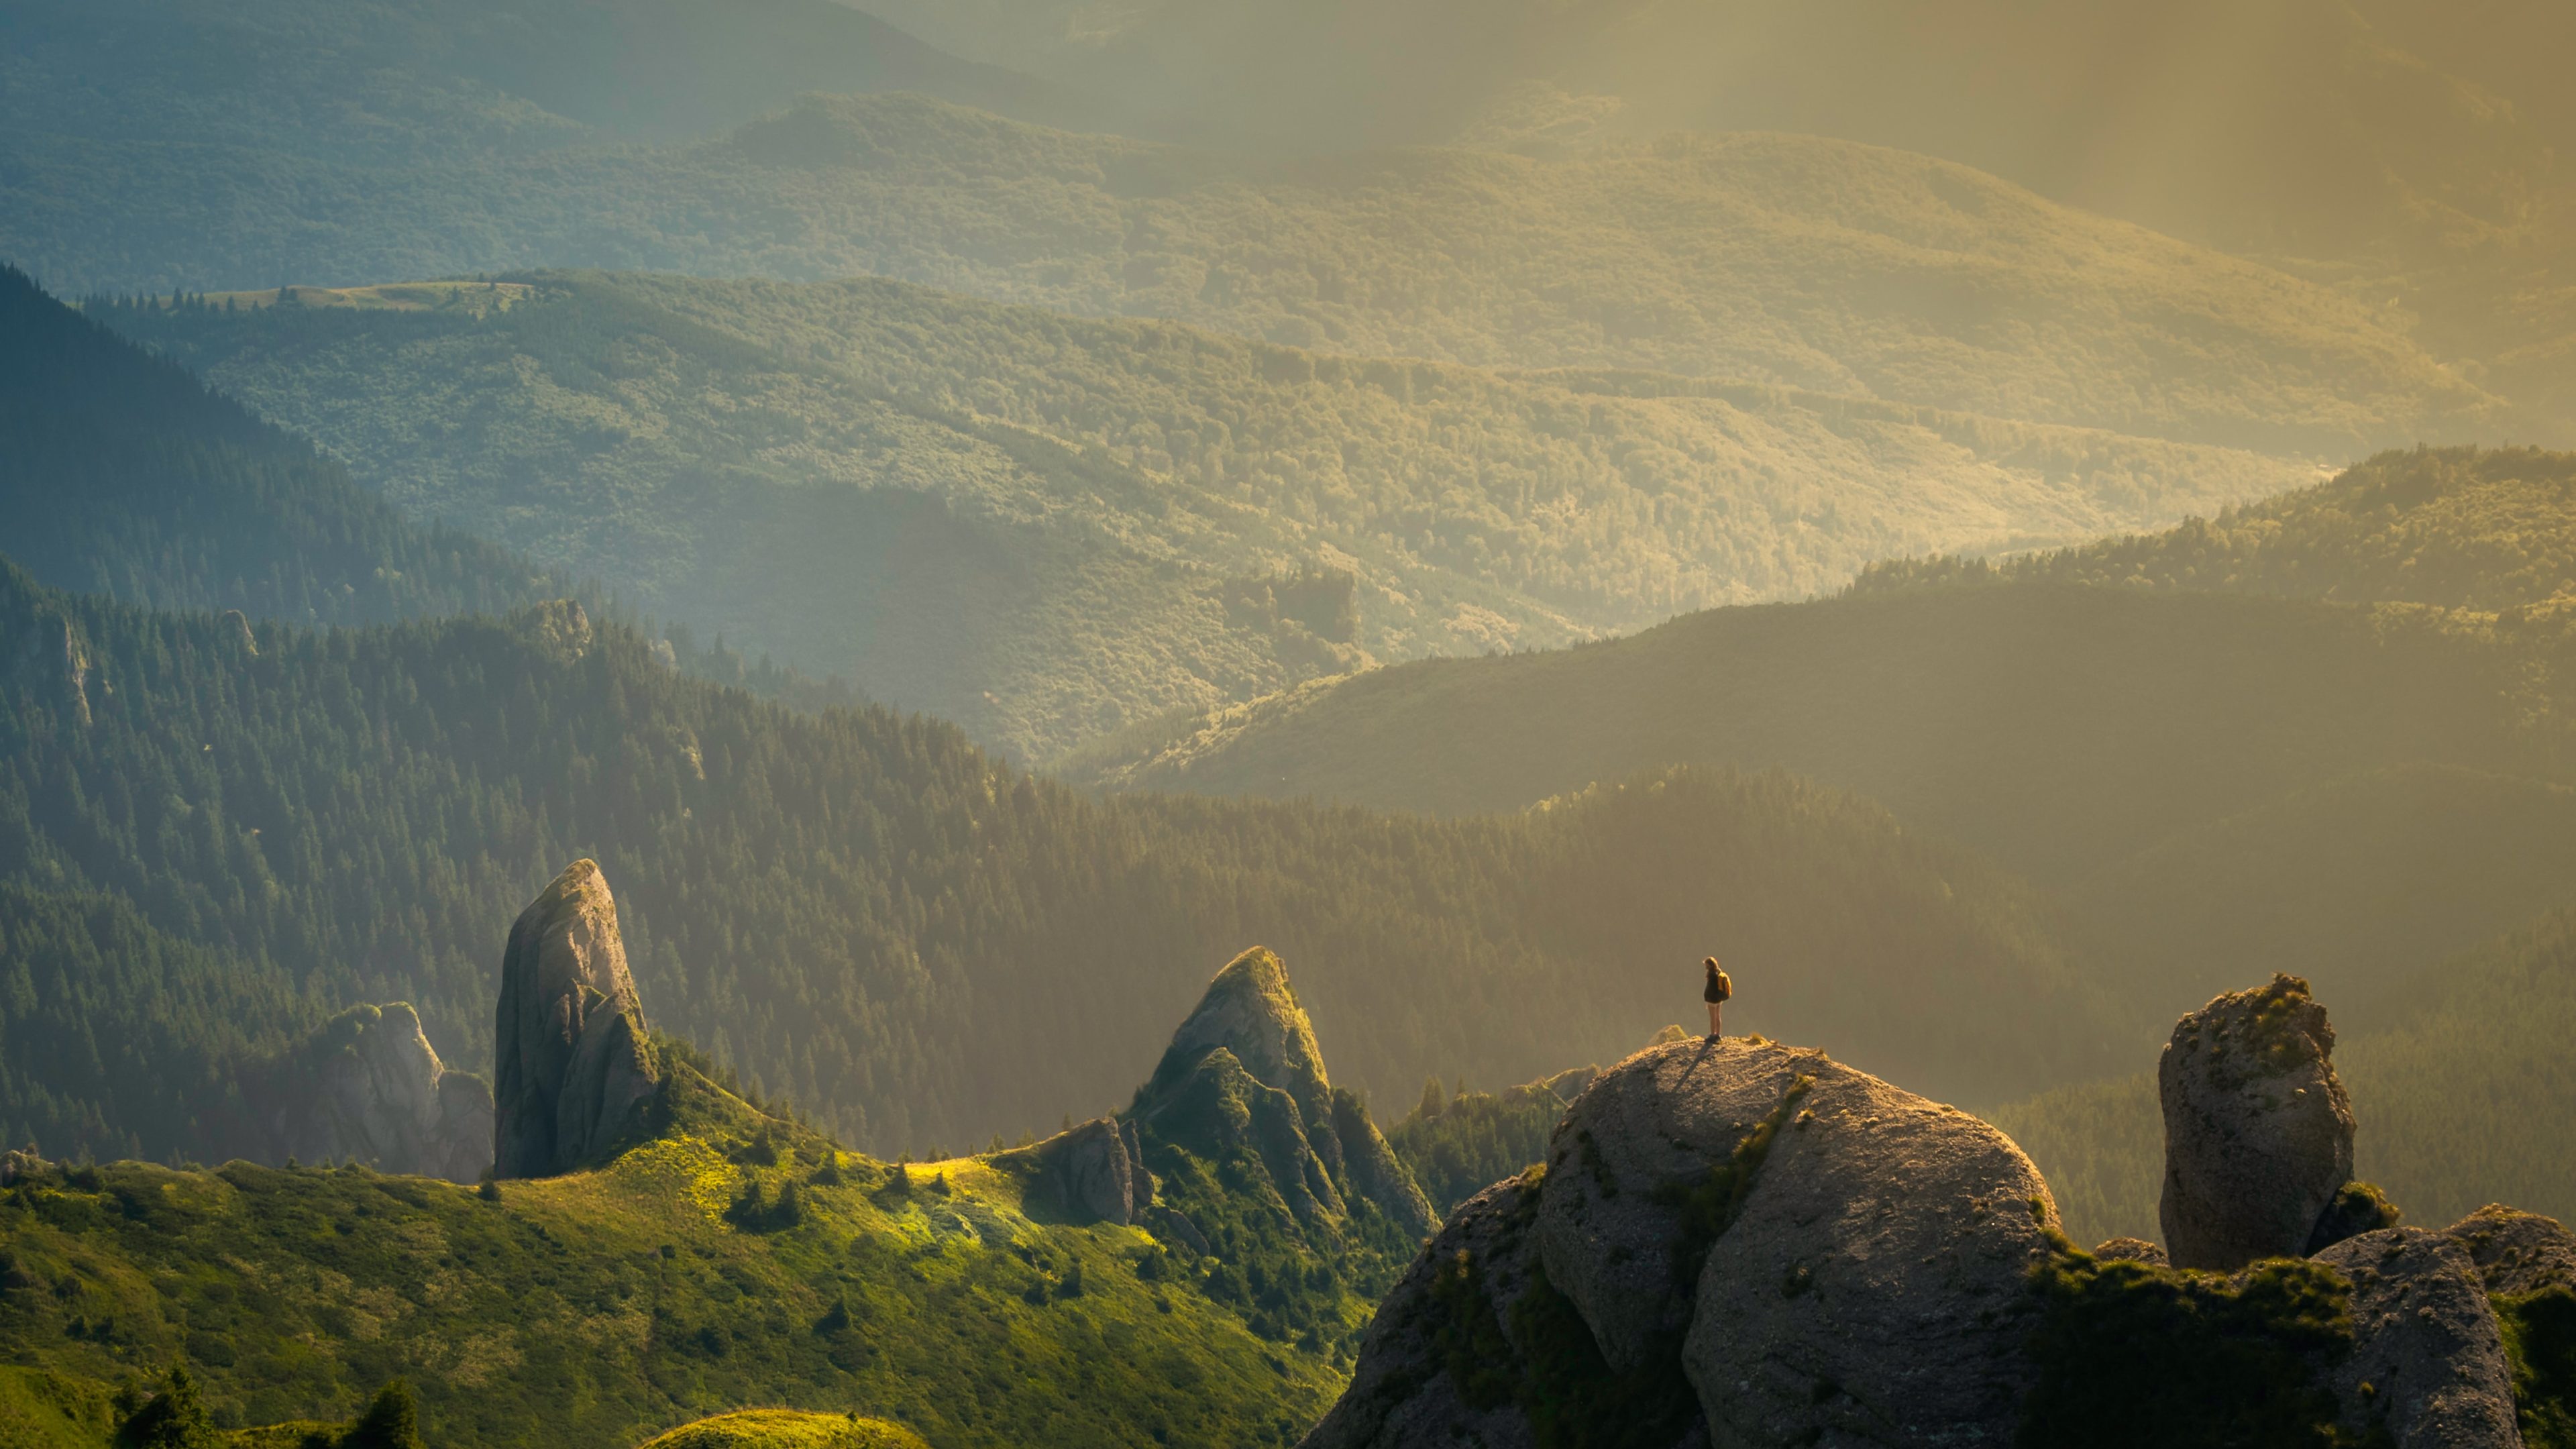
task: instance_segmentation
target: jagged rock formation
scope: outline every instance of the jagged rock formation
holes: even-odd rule
[[[13,1149],[0,1153],[0,1187],[6,1187],[23,1178],[31,1177],[44,1171],[49,1165],[38,1151],[36,1144],[31,1142],[22,1149]]]
[[[446,1070],[409,1003],[359,1007],[341,1014],[283,1062],[266,1092],[274,1104],[267,1116],[277,1156],[311,1162],[359,1161],[385,1172],[431,1176],[458,1182],[474,1182],[492,1160],[493,1102],[489,1086],[479,1076]]]
[[[1736,1444],[2008,1442],[2027,1371],[2011,1349],[2028,1332],[2026,1278],[2047,1247],[2055,1211],[2036,1169],[2003,1135],[1970,1115],[1923,1100],[1813,1052],[1735,1038],[1656,1046],[1602,1073],[1561,1121],[1542,1173],[1493,1188],[1461,1209],[1379,1312],[1349,1394],[1307,1441],[1310,1449],[1443,1443],[1454,1437],[1496,1445],[1536,1442],[1515,1382],[1559,1378],[1540,1398],[1598,1396],[1606,1411],[1632,1414],[1640,1436]],[[1565,1344],[1569,1330],[1598,1352],[1589,1368]],[[1461,1379],[1460,1364],[1502,1359]]]
[[[616,1141],[658,1085],[659,1073],[648,1044],[648,1029],[625,957],[613,899],[597,864],[584,858],[567,867],[519,916],[507,940],[496,1026],[494,1172],[501,1178],[539,1177],[571,1171],[589,1163]]]
[[[2166,1134],[2166,1168],[2159,1215],[2167,1252],[2178,1267],[2232,1270],[2259,1258],[2306,1255],[2322,1216],[2352,1175],[2354,1122],[2348,1098],[2331,1065],[2334,1031],[2303,980],[2277,974],[2267,987],[2220,996],[2178,1022],[2159,1060],[2159,1088]]]
[[[1196,1009],[1185,1019],[1127,1117],[1144,1132],[1213,1160],[1246,1145],[1257,1155],[1276,1191],[1301,1222],[1342,1220],[1359,1198],[1416,1238],[1437,1225],[1431,1208],[1355,1095],[1331,1087],[1307,1014],[1298,1004],[1278,956],[1256,947],[1233,960],[1214,978]]]
[[[2383,1431],[2397,1449],[2467,1449],[2471,1446],[2517,1449],[2521,1444],[2511,1368],[2477,1265],[2466,1248],[2447,1234],[2398,1226],[2345,1239],[2316,1257],[2351,1280],[2352,1351],[2334,1368],[2334,1383],[2345,1426],[2361,1436]]]

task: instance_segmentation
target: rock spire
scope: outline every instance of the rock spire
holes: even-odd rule
[[[2266,987],[2223,995],[2180,1019],[2160,1057],[2158,1075],[2167,1150],[2159,1219],[2167,1251],[2176,1267],[2231,1271],[2259,1258],[2306,1256],[2321,1219],[2353,1174],[2354,1121],[2348,1097],[2331,1064],[2334,1031],[2303,980],[2278,974]]]
[[[620,1136],[638,1106],[653,1094],[659,1080],[643,1011],[625,958],[614,901],[597,863],[585,858],[572,863],[520,914],[508,937],[496,1023],[494,1106],[494,1172],[501,1178],[542,1177],[574,1170],[592,1162]]]

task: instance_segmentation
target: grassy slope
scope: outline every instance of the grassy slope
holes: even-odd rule
[[[1034,127],[914,97],[813,99],[722,138],[664,150],[475,156],[380,170],[300,165],[296,187],[263,186],[245,207],[243,178],[274,160],[193,147],[182,133],[129,142],[45,137],[0,177],[0,246],[61,286],[327,286],[565,264],[812,278],[874,273],[1093,315],[1154,315],[1269,341],[1490,365],[1636,367],[1869,395],[1963,411],[2269,449],[2331,453],[2480,430],[2500,406],[2347,300],[2287,276],[2057,206],[1964,167],[1846,143],[1766,135],[1673,140],[1564,161],[1430,149],[1260,164]]]
[[[2565,1124],[2576,1107],[2576,1080],[2565,1048],[2576,1031],[2576,918],[2560,914],[2421,973],[2402,988],[2359,999],[2343,1016],[2336,1063],[2352,1095],[2357,1123],[2357,1173],[2384,1186],[2412,1222],[2439,1227],[2492,1200],[2565,1219],[2576,1216],[2576,1173],[2565,1151]],[[2053,1091],[1989,1114],[2030,1152],[2048,1178],[2072,1234],[2085,1243],[2121,1233],[2157,1239],[2156,1206],[2161,1177],[2162,1131],[2152,1070],[2143,1074]]]
[[[849,1413],[837,1415],[784,1409],[747,1409],[709,1417],[653,1438],[642,1449],[922,1449],[923,1440],[899,1424]]]
[[[427,1440],[445,1446],[629,1443],[704,1414],[752,1403],[892,1417],[937,1445],[1284,1442],[1320,1412],[1340,1383],[1327,1357],[1259,1340],[1180,1275],[1138,1276],[1156,1244],[1138,1229],[1039,1222],[1022,1211],[1020,1179],[979,1159],[920,1165],[911,1196],[886,1193],[887,1169],[757,1113],[684,1070],[676,1126],[594,1173],[503,1185],[492,1203],[467,1188],[352,1169],[172,1171],[134,1163],[41,1178],[0,1198],[0,1247],[19,1285],[0,1291],[0,1340],[19,1363],[98,1383],[149,1377],[184,1352],[221,1423],[347,1417],[386,1377],[405,1375],[418,1391]],[[755,1178],[773,1201],[785,1181],[798,1180],[805,1211],[796,1225],[754,1232],[725,1213]],[[0,1392],[28,1393],[32,1380],[18,1368]],[[829,1155],[844,1183],[810,1180]],[[1367,1304],[1351,1299],[1345,1322],[1362,1322]]]
[[[1630,374],[1505,375],[1453,366],[1352,361],[1161,324],[1087,322],[888,283],[787,284],[541,273],[512,291],[373,289],[251,311],[109,309],[102,315],[327,446],[407,511],[502,536],[573,576],[610,578],[631,603],[862,681],[878,696],[930,709],[1015,752],[1039,755],[1175,708],[1204,708],[1349,666],[1352,644],[1384,659],[1554,644],[1712,604],[1814,592],[1889,554],[2021,546],[2144,526],[2306,481],[2302,467],[2258,455],[1762,388]],[[1225,582],[1308,565],[1351,571],[1359,583],[1356,634],[1323,640],[1235,604]]]

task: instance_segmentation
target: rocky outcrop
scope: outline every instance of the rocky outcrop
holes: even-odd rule
[[[85,727],[93,723],[89,686],[92,666],[88,647],[82,632],[71,619],[58,613],[40,612],[8,646],[6,661],[0,661],[0,682],[49,703],[59,703],[78,725]]]
[[[30,1142],[24,1148],[0,1152],[0,1187],[6,1187],[20,1180],[41,1174],[50,1165],[41,1156],[35,1143]]]
[[[2302,980],[2278,975],[2264,988],[2221,996],[2179,1021],[2160,1058],[2158,1076],[2167,1144],[2160,1218],[2166,1248],[2176,1267],[2231,1270],[2263,1257],[2305,1255],[2320,1219],[2352,1175],[2354,1122],[2348,1098],[2331,1065],[2334,1031]]]
[[[1683,1356],[1717,1444],[1875,1443],[1892,1445],[2005,1444],[2013,1435],[2021,1398],[2034,1377],[2016,1351],[2030,1329],[2027,1285],[2033,1265],[2048,1252],[2056,1212],[2041,1174],[2009,1138],[1971,1114],[1926,1100],[1817,1055],[1799,1067],[1814,1084],[1791,1109],[1759,1167],[1740,1212],[1706,1260],[1693,1302],[1699,1306]]]
[[[1058,1213],[1080,1221],[1103,1221],[1124,1225],[1141,1222],[1152,1202],[1152,1179],[1136,1153],[1133,1129],[1106,1117],[1083,1123],[1033,1146],[996,1159],[1007,1166],[1024,1164],[1032,1177],[1025,1201],[1032,1210]]]
[[[508,937],[496,1023],[494,1102],[494,1172],[501,1178],[539,1177],[570,1171],[592,1163],[624,1134],[659,1082],[646,1022],[627,964],[613,899],[597,864],[585,858],[566,868],[519,916]]]
[[[1354,1199],[1375,1208],[1411,1235],[1428,1234],[1437,1223],[1429,1204],[1355,1096],[1332,1088],[1309,1020],[1290,987],[1284,964],[1267,949],[1253,948],[1223,967],[1179,1029],[1127,1117],[1141,1131],[1212,1160],[1243,1150],[1258,1158],[1278,1195],[1300,1221],[1337,1222],[1351,1211]]]
[[[2352,1350],[2332,1370],[2345,1426],[2366,1442],[2387,1442],[2399,1449],[2520,1449],[2511,1369],[2477,1264],[2463,1245],[2446,1234],[2401,1227],[2368,1232],[2342,1241],[2315,1259],[2339,1270],[2351,1281]]]
[[[1388,1295],[1368,1329],[1351,1383],[1332,1409],[1303,1442],[1303,1449],[1408,1449],[1412,1446],[1482,1445],[1492,1449],[1534,1449],[1536,1436],[1525,1412],[1482,1382],[1462,1382],[1454,1370],[1464,1359],[1453,1350],[1478,1343],[1503,1345],[1514,1355],[1527,1350],[1515,1340],[1518,1310],[1539,1264],[1530,1231],[1541,1190],[1533,1179],[1512,1179],[1495,1185],[1462,1205]]]
[[[2101,1261],[2125,1261],[2160,1267],[2170,1266],[2168,1256],[2160,1245],[2132,1237],[2119,1237],[2105,1241],[2092,1250],[2092,1256]]]
[[[277,1156],[311,1162],[357,1161],[387,1172],[473,1182],[492,1161],[493,1105],[489,1087],[479,1076],[447,1070],[428,1040],[416,1012],[408,1003],[356,1007],[332,1020],[285,1060],[266,1092],[273,1104],[267,1116]]]
[[[2554,1219],[2492,1203],[2447,1229],[2445,1235],[2461,1245],[2476,1265],[2489,1295],[2519,1297],[2557,1287],[2576,1289],[2576,1232]]]
[[[1588,1398],[1594,1412],[1633,1415],[1620,1429],[1629,1442],[1720,1445],[2008,1443],[2029,1372],[2017,1350],[2030,1331],[2029,1270],[2049,1249],[2054,1210],[2039,1174],[2006,1137],[1970,1115],[1916,1097],[1816,1053],[1748,1039],[1692,1040],[1648,1050],[1602,1073],[1561,1120],[1542,1171],[1491,1188],[1458,1210],[1374,1320],[1350,1391],[1308,1441],[1309,1449],[1472,1442],[1500,1445],[1536,1442],[1525,1404]],[[1570,1349],[1565,1333],[1581,1334],[1598,1356]],[[1524,1396],[1521,1383],[1557,1380]]]

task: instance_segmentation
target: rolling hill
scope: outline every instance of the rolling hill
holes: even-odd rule
[[[1085,315],[1153,316],[1289,345],[1497,366],[1639,369],[1788,386],[2149,436],[2338,457],[2384,445],[2477,436],[2503,423],[2502,404],[2385,326],[2377,311],[2304,281],[2058,205],[1952,163],[1845,142],[1767,134],[1673,138],[1560,161],[1464,150],[1379,151],[1301,160],[1255,160],[1047,129],[918,96],[815,97],[720,136],[673,146],[508,155],[406,168],[298,164],[291,187],[232,175],[170,139],[109,156],[29,145],[0,177],[0,249],[63,290],[333,286],[571,265],[813,279],[872,273]]]
[[[1206,709],[1377,659],[1551,645],[1658,621],[1679,609],[1828,590],[1888,553],[2017,547],[2137,528],[2308,481],[2305,468],[2258,455],[1785,390],[1639,375],[1518,374],[1317,354],[1164,324],[1088,321],[880,281],[801,285],[542,272],[503,284],[228,296],[182,306],[93,306],[99,316],[317,440],[405,511],[506,539],[569,576],[608,579],[629,604],[862,683],[876,697],[929,710],[1026,759],[1178,709]]]
[[[1065,762],[1073,780],[1458,812],[1504,808],[1660,762],[1790,769],[1882,800],[1907,824],[1953,837],[2063,893],[2073,935],[2150,1025],[2246,978],[2296,968],[2336,1001],[2369,994],[2570,899],[2563,867],[2576,856],[2576,817],[2568,811],[2563,455],[2432,451],[2381,457],[2326,485],[2157,534],[1992,564],[1945,561],[1877,568],[1835,600],[1710,611],[1620,640],[1504,659],[1433,661],[1364,673],[1098,743]]]
[[[151,357],[42,293],[23,272],[0,267],[0,547],[48,583],[166,608],[227,610],[312,624],[359,624],[427,614],[502,610],[562,592],[561,583],[504,550],[439,525],[414,525],[305,442],[259,420],[178,367]]]

